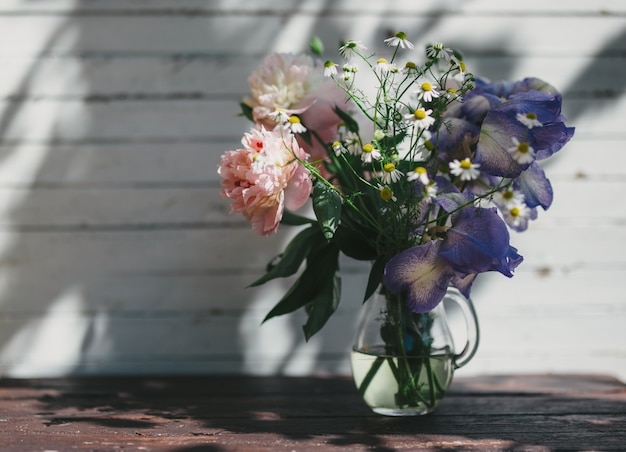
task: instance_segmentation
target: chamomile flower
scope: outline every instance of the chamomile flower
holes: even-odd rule
[[[391,47],[396,47],[405,48],[410,50],[414,48],[414,44],[407,40],[407,35],[403,32],[397,32],[393,37],[383,40],[387,45]]]
[[[405,64],[404,68],[402,69],[402,73],[408,75],[417,75],[418,71],[417,65],[413,62],[408,60]]]
[[[428,185],[430,181],[426,168],[422,166],[418,166],[412,171],[407,174],[407,180],[411,182],[414,181],[418,181],[424,185]]]
[[[509,153],[515,161],[521,164],[527,164],[532,163],[535,159],[535,153],[533,148],[527,142],[523,141],[520,142],[516,137],[511,137],[514,145],[507,149]]]
[[[361,53],[368,48],[362,45],[361,41],[348,40],[344,45],[339,48],[339,52],[342,56],[348,60],[352,58],[356,54]]]
[[[341,79],[344,83],[345,85],[349,85],[354,79],[354,74],[350,73],[342,72],[341,75]]]
[[[392,189],[388,186],[387,185],[383,186],[379,184],[378,183],[378,188],[381,199],[385,201],[391,201],[396,202],[397,200],[396,196],[394,194]]]
[[[467,69],[466,65],[463,60],[459,60],[455,58],[451,59],[451,64],[453,68],[452,73],[451,71],[452,78],[460,83],[463,83],[467,74]]]
[[[462,97],[455,88],[451,87],[447,88],[444,95],[446,99],[455,100],[460,102],[463,100]]]
[[[433,99],[440,96],[436,82],[427,79],[423,79],[418,85],[418,89],[413,92],[417,94],[418,100],[422,100],[425,102],[432,102]]]
[[[516,230],[522,230],[526,229],[529,218],[530,219],[532,211],[527,205],[522,202],[510,203],[506,208],[502,209],[502,215],[505,222],[512,228]]]
[[[358,69],[356,65],[344,64],[342,70],[343,68],[342,77],[343,81],[347,83],[353,81],[356,73]]]
[[[429,183],[425,185],[424,197],[423,198],[425,201],[429,203],[433,201],[437,195],[438,191],[438,187],[436,183],[434,181],[430,181]]]
[[[397,68],[394,63],[390,63],[384,58],[379,58],[376,63],[376,67],[375,65],[374,70],[379,76],[382,76],[388,73],[390,73],[397,72]]]
[[[338,141],[336,141],[332,143],[332,148],[335,153],[336,156],[339,156],[345,153],[349,151],[344,147],[342,143]]]
[[[536,114],[532,112],[526,113],[518,113],[515,118],[531,130],[534,127],[542,127],[543,125],[537,118]]]
[[[429,131],[423,131],[423,135],[418,142],[422,140],[421,144],[418,144],[417,150],[421,151],[421,160],[428,160],[431,156],[435,148],[433,142],[431,141],[432,135]]]
[[[480,173],[478,169],[480,166],[480,164],[476,164],[471,162],[470,158],[466,158],[461,161],[457,159],[449,163],[450,173],[454,175],[459,177],[463,181],[468,181],[476,179]]]
[[[446,48],[441,42],[437,42],[430,45],[426,47],[426,56],[430,59],[441,58],[447,61],[449,61],[453,55],[453,50]]]
[[[382,157],[380,150],[374,147],[373,143],[369,143],[362,146],[361,151],[361,160],[365,163],[370,163],[374,160],[380,160]]]
[[[295,134],[303,133],[307,131],[306,127],[302,124],[300,119],[297,115],[292,115],[288,117],[286,124],[289,129]]]
[[[523,193],[507,188],[507,189],[497,192],[493,194],[493,201],[495,204],[505,210],[508,206],[513,206],[524,202],[524,197]]]
[[[333,62],[334,61],[328,60],[324,63],[324,76],[327,77],[332,77],[336,75],[337,75],[337,69],[338,65]]]
[[[423,108],[418,108],[412,113],[404,115],[404,119],[415,127],[421,129],[428,129],[433,123],[434,125],[435,119],[431,115],[433,110],[431,109],[426,110]]]
[[[384,165],[382,174],[381,179],[385,184],[389,184],[397,182],[403,175],[403,173],[397,169],[394,163],[389,162]]]
[[[359,136],[355,132],[348,131],[345,137],[345,141],[348,152],[352,155],[358,155],[360,152],[360,148],[361,144]]]
[[[281,108],[277,108],[276,110],[268,114],[269,118],[273,120],[274,122],[278,124],[282,124],[286,123],[289,119],[290,115],[285,109]]]

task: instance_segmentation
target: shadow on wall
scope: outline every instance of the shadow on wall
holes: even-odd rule
[[[293,315],[258,326],[283,286],[270,286],[255,291],[243,289],[262,272],[262,264],[283,249],[285,234],[262,243],[242,222],[224,219],[215,171],[220,153],[237,144],[246,122],[215,120],[224,104],[234,111],[246,89],[245,74],[235,74],[226,94],[180,75],[185,64],[210,70],[225,61],[237,70],[237,56],[224,56],[238,49],[245,58],[262,57],[257,50],[304,51],[310,35],[323,35],[329,52],[339,39],[361,39],[365,42],[381,42],[390,33],[381,13],[364,27],[357,16],[350,31],[338,27],[339,22],[297,13],[299,6],[283,16],[279,34],[264,30],[248,35],[237,32],[242,25],[260,20],[253,16],[235,16],[235,27],[220,16],[166,15],[161,12],[127,15],[122,8],[90,15],[88,6],[84,13],[0,16],[0,20],[37,37],[24,42],[23,71],[15,86],[5,95],[0,120],[0,146],[4,225],[0,234],[0,311],[0,364],[2,373],[13,375],[81,373],[110,373],[233,372],[268,373],[337,372],[352,339],[353,314],[360,303],[363,272],[346,276],[345,300],[325,332],[306,345],[301,331],[302,315]],[[606,52],[601,50],[567,90],[574,94],[595,74],[594,65]],[[424,40],[446,18],[443,14],[430,17],[428,27],[416,31],[416,41]],[[626,47],[624,33],[605,48]],[[265,349],[273,350],[270,364],[257,357]],[[584,111],[573,109],[569,113],[572,124]],[[463,48],[463,42],[445,42],[449,46]],[[514,70],[500,67],[504,78]],[[226,300],[231,294],[237,301],[231,306]],[[466,53],[480,54],[480,49],[466,49]],[[234,256],[247,262],[238,267]],[[498,48],[506,50],[505,35]],[[301,42],[286,39],[291,36],[302,38]],[[625,87],[611,87],[620,94]]]
[[[109,13],[90,14],[89,4],[79,14],[72,10],[44,14],[0,15],[0,21],[16,28],[23,27],[24,42],[15,49],[4,48],[5,54],[20,52],[10,64],[20,65],[21,75],[3,101],[4,108],[0,120],[3,224],[1,245],[0,340],[2,373],[12,375],[43,375],[73,373],[161,372],[184,372],[186,364],[207,361],[201,342],[212,351],[227,342],[236,356],[238,338],[235,319],[223,326],[228,307],[215,305],[215,282],[224,280],[233,287],[244,287],[253,277],[219,269],[220,251],[217,220],[206,220],[207,195],[218,197],[214,176],[217,158],[210,156],[214,136],[224,138],[218,127],[211,130],[211,95],[177,91],[176,76],[188,50],[195,52],[202,65],[218,64],[223,56],[201,51],[200,45],[229,37],[220,27],[210,27],[200,18],[152,13],[130,15],[114,5]],[[232,371],[241,364],[213,351]],[[23,7],[37,9],[37,2],[31,2]],[[242,256],[246,245],[233,252]],[[191,157],[191,163],[180,163],[187,156]]]

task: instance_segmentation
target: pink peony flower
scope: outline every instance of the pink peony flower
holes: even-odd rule
[[[254,121],[270,130],[277,125],[271,115],[279,109],[289,115],[293,114],[300,115],[303,125],[309,130],[314,132],[327,143],[333,142],[337,136],[337,127],[342,122],[333,110],[336,105],[343,109],[346,102],[346,94],[330,79],[323,76],[323,64],[307,55],[297,55],[286,53],[274,53],[267,56],[262,63],[248,78],[252,96],[243,100],[252,109]],[[300,138],[299,143],[311,156],[314,161],[326,158],[325,147],[314,140],[312,147]]]
[[[309,171],[297,161],[296,157],[305,161],[309,156],[298,144],[294,135],[287,131],[279,129],[269,130],[262,127],[245,134],[242,140],[243,148],[225,152],[222,156],[218,174],[223,178],[221,196],[232,200],[231,213],[241,213],[251,222],[253,230],[260,235],[267,235],[276,232],[285,208],[295,211],[305,204],[312,190],[312,184]]]

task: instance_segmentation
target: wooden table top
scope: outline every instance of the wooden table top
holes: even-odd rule
[[[616,379],[597,375],[528,375],[510,376],[458,377],[435,413],[420,417],[394,418],[373,414],[362,402],[349,377],[313,378],[220,376],[192,377],[115,377],[111,378],[9,379],[0,380],[0,451],[87,450],[162,451],[224,451],[391,450],[483,450],[490,449],[555,450],[626,450],[626,386]]]

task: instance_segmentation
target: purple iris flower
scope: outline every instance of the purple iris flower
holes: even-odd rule
[[[517,176],[533,162],[521,164],[516,161],[508,151],[514,144],[512,137],[524,137],[519,141],[523,141],[534,149],[536,145],[534,138],[527,127],[516,118],[516,113],[511,111],[502,111],[496,108],[488,113],[482,125],[474,159],[473,162],[481,165],[480,170],[491,175],[513,178]]]
[[[523,259],[509,243],[509,235],[507,227],[494,209],[486,209],[467,207],[452,215],[452,227],[445,232],[445,238],[431,241],[405,250],[392,257],[386,265],[383,280],[388,290],[404,296],[410,309],[417,313],[430,311],[441,301],[449,285],[453,284],[468,298],[471,286],[477,274],[488,271],[497,271],[508,277],[512,277],[512,271],[520,264]]]
[[[532,90],[528,91],[513,91],[505,101],[488,111],[481,126],[480,136],[476,149],[474,162],[481,164],[481,170],[489,174],[504,177],[517,177],[535,161],[547,158],[559,150],[570,140],[574,133],[574,128],[565,126],[565,118],[561,113],[561,106],[562,100],[561,95],[550,90],[542,91]],[[519,142],[523,142],[533,148],[533,159],[522,163],[515,160],[509,151],[513,144],[513,137]],[[533,79],[523,82],[519,82],[514,89],[525,89],[539,84],[538,79]],[[535,127],[528,127],[519,118],[529,114],[540,124]]]
[[[555,87],[539,78],[533,77],[529,77],[519,81],[501,81],[491,82],[483,78],[477,78],[476,82],[476,87],[473,92],[490,94],[505,99],[516,93],[532,91],[539,91],[549,93],[557,96],[559,93]]]
[[[553,190],[550,182],[546,176],[544,171],[536,161],[530,165],[528,169],[515,179],[513,184],[514,188],[520,191],[524,196],[524,201],[527,206],[531,208],[541,206],[545,211],[549,208],[553,200]]]

